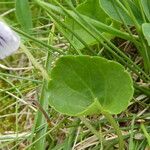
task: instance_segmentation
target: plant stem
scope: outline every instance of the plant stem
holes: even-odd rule
[[[33,147],[30,148],[33,150],[40,150],[45,149],[45,137],[41,138],[47,131],[48,124],[47,123],[47,119],[46,121],[45,117],[41,111],[38,111],[36,115],[35,120],[34,128],[32,132],[35,133],[37,128],[38,128],[42,125],[45,124],[44,129],[43,127],[40,131],[39,130],[36,134],[34,138],[35,139],[31,139],[31,143],[33,143],[37,140],[39,141],[37,142],[36,143]],[[48,84],[48,80],[44,79],[43,79],[43,85],[41,95],[39,102],[39,105],[46,111],[48,108],[48,94],[47,90]],[[49,65],[51,59],[50,54],[49,52],[47,55],[46,68],[47,72],[49,70],[51,65]]]
[[[63,149],[68,150],[73,149],[73,146],[75,142],[77,137],[76,138],[77,134],[77,131],[79,127],[79,125],[81,121],[79,118],[76,118],[74,121],[74,127],[71,127],[69,132],[68,135],[68,136],[65,142],[64,147]]]
[[[43,76],[44,79],[49,80],[49,77],[46,70],[39,64],[30,52],[30,50],[29,52],[25,45],[21,44],[20,48],[21,46],[21,48],[27,56],[34,66],[34,67],[40,71],[42,76]]]
[[[93,134],[96,135],[100,142],[102,141],[102,138],[98,132],[98,130],[97,132],[86,118],[81,116],[80,119],[86,126],[87,127],[88,127]]]
[[[141,48],[140,52],[143,58],[144,64],[145,69],[146,73],[150,73],[150,61],[149,54],[150,56],[149,52],[149,48],[146,43],[144,39],[144,36],[143,35],[141,26],[137,21],[136,17],[135,17],[133,12],[129,5],[129,3],[125,0],[123,0],[124,5],[125,5],[129,12],[129,14],[134,23],[136,29],[139,35],[139,38],[141,42],[142,47]]]
[[[130,35],[128,33],[124,32],[121,31],[117,29],[107,25],[103,23],[93,19],[84,15],[80,15],[83,17],[84,17],[84,20],[85,18],[87,22],[91,22],[92,25],[96,27],[101,28],[103,31],[111,33],[111,34],[122,38],[127,40],[131,40],[132,42],[132,39]],[[37,4],[38,3],[40,5],[42,5],[46,7],[44,8],[48,8],[52,10],[53,12],[58,13],[63,16],[65,16],[66,15],[61,8],[50,3],[45,3],[44,1],[36,0],[35,0]],[[69,13],[73,15],[76,19],[79,19],[75,13],[71,10],[68,10]],[[138,36],[134,35],[133,35],[135,39],[138,39]]]
[[[41,126],[41,125],[46,124],[44,128],[36,134],[34,141],[37,141],[35,140],[39,139],[37,143],[35,145],[34,149],[38,150],[42,150],[45,149],[45,141],[46,137],[41,138],[47,131],[47,127],[48,125],[46,120],[45,117],[41,111],[38,111],[37,115],[36,113],[35,128],[36,131],[36,127],[37,128]],[[44,110],[46,111],[48,108],[48,104],[49,92],[47,91],[48,87],[48,84],[49,80],[44,79],[43,84],[41,96],[39,102],[39,103]],[[46,70],[48,74],[49,74],[51,67],[51,62],[52,60],[51,55],[48,51],[46,63]],[[52,40],[53,36],[52,35],[50,42],[52,42]],[[53,27],[52,30],[54,30]]]
[[[116,132],[118,136],[119,144],[119,150],[123,150],[124,148],[124,143],[121,131],[118,125],[115,121],[113,117],[107,112],[106,111],[102,111],[102,113],[110,123],[112,125]]]
[[[45,49],[47,51],[50,53],[57,52],[61,54],[65,54],[63,51],[63,50],[56,48],[53,46],[49,44],[47,44],[39,40],[32,36],[31,36],[28,34],[16,28],[12,27],[13,30],[18,33],[24,36],[25,37],[26,37],[31,40],[38,44],[38,45],[42,45]]]
[[[143,123],[141,123],[141,128],[147,140],[148,146],[150,146],[150,135],[147,131]]]
[[[36,115],[35,123],[35,127],[34,131],[35,130],[39,127],[44,124],[46,124],[45,127],[38,132],[36,134],[33,142],[37,140],[38,139],[40,139],[33,147],[32,149],[35,150],[33,149],[40,150],[45,149],[45,139],[46,137],[41,138],[43,134],[44,135],[46,133],[48,124],[47,123],[47,122],[42,112],[40,111],[38,111]],[[42,92],[41,95],[39,103],[40,103],[41,107],[45,110],[47,110],[48,106],[48,93],[46,91],[47,85],[47,81],[44,81],[43,84]]]
[[[135,65],[133,61],[122,52],[121,52],[119,48],[118,48],[102,34],[95,28],[84,19],[72,6],[68,4],[66,0],[66,2],[70,7],[77,15],[79,19],[74,18],[62,5],[55,0],[54,2],[58,4],[65,12],[70,18],[74,19],[74,21],[75,21],[82,27],[94,38],[99,42],[110,52],[124,64],[127,66],[133,71],[137,74],[145,81],[146,81],[144,77],[140,75],[140,73],[138,72],[141,72],[148,80],[149,78],[149,76],[140,68],[136,65]],[[81,19],[86,25],[86,26],[79,21]],[[87,28],[88,26],[90,29],[90,30]],[[119,57],[122,56],[123,58]],[[133,65],[132,67],[130,66]],[[96,34],[93,34],[94,33]],[[102,39],[99,39],[100,38]]]

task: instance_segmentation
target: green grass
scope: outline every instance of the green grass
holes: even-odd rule
[[[86,117],[72,117],[60,114],[48,105],[48,83],[50,71],[55,61],[62,55],[84,55],[101,56],[121,63],[128,71],[131,75],[134,82],[135,91],[134,96],[129,106],[125,111],[118,115],[113,116],[114,120],[118,122],[124,141],[125,149],[130,150],[143,150],[150,148],[150,108],[150,80],[149,73],[144,68],[142,57],[138,51],[137,45],[139,44],[139,35],[136,34],[134,27],[126,26],[126,25],[120,29],[115,29],[112,27],[104,26],[98,22],[92,22],[93,20],[88,21],[71,6],[68,6],[65,0],[61,0],[57,2],[49,0],[55,7],[47,9],[48,5],[37,0],[29,3],[29,9],[32,8],[31,12],[24,8],[24,11],[30,15],[32,14],[32,20],[33,27],[31,24],[28,26],[28,20],[21,20],[16,17],[15,1],[4,0],[0,2],[0,18],[4,19],[21,37],[21,45],[18,51],[4,60],[0,60],[0,149],[5,150],[12,150],[31,149],[42,150],[46,149],[53,150],[69,150],[74,149],[78,150],[83,149],[100,150],[105,150],[118,149],[118,137],[116,136],[114,128],[111,126],[103,115],[94,115]],[[76,31],[72,29],[73,28],[64,22],[65,15],[72,19],[77,23],[94,38],[96,42],[94,45],[89,45],[87,41],[82,39],[82,32],[77,35]],[[66,29],[82,43],[86,47],[83,49],[78,49],[74,47],[73,41],[69,39],[68,33]],[[113,39],[111,40],[99,32],[95,26],[99,26],[105,30],[111,31],[113,35]],[[73,0],[74,4],[77,4],[81,2],[80,0]],[[27,27],[32,27],[29,31]],[[69,8],[73,13],[70,14]],[[44,115],[45,111],[48,116]],[[34,102],[38,100],[38,104]],[[25,25],[26,29],[22,27]]]

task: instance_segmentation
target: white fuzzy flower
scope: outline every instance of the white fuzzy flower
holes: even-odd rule
[[[4,23],[0,21],[0,59],[4,59],[6,57],[10,55],[18,49],[20,44],[20,37],[9,27]]]

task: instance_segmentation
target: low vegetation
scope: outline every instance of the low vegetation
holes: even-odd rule
[[[150,0],[49,0],[4,0],[0,2],[0,23],[6,23],[20,38],[19,48],[16,52],[17,47],[17,43],[13,43],[7,42],[6,48],[0,44],[0,145],[0,149],[5,150],[24,149],[47,150],[111,150],[115,149],[124,150],[146,150],[150,149],[150,113],[149,109],[150,105],[150,6]],[[8,32],[0,24],[0,40],[6,41],[10,39],[6,36]],[[8,58],[4,56],[8,48],[10,50]]]

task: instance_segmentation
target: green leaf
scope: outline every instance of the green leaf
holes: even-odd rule
[[[141,0],[141,1],[143,8],[144,11],[149,21],[150,21],[150,0]]]
[[[94,56],[95,57],[85,56],[65,56],[58,59],[55,64],[51,72],[51,79],[49,83],[49,87],[48,89],[50,94],[49,97],[49,102],[52,107],[58,111],[64,114],[75,116],[80,115],[88,115],[98,113],[100,113],[100,109],[107,111],[112,114],[117,114],[126,109],[133,95],[133,84],[130,76],[121,65],[113,61],[110,61],[100,57]]]
[[[24,31],[28,33],[31,33],[31,30],[33,26],[32,23],[32,18],[31,11],[30,9],[28,0],[16,0],[16,16],[18,20],[19,23]]]
[[[86,0],[86,1],[77,7],[78,12],[79,12],[84,15],[89,17],[95,20],[100,21],[105,23],[108,16],[106,14],[101,8],[100,5],[99,0],[95,0],[93,4],[93,0]]]
[[[150,23],[146,23],[142,24],[142,27],[143,33],[147,41],[149,46],[150,46]]]
[[[101,5],[105,12],[113,19],[117,21],[122,22],[122,17],[124,21],[127,25],[134,25],[134,21],[133,23],[131,16],[130,18],[129,13],[127,9],[126,10],[126,11],[120,6],[119,5],[116,1],[117,0],[100,0]],[[136,18],[139,24],[142,24],[143,22],[143,20],[140,12],[138,8],[135,3],[135,2],[128,0],[127,0],[130,6],[132,11]],[[125,7],[121,1],[120,0],[121,5],[125,8]]]
[[[108,17],[105,12],[101,9],[100,5],[99,0],[95,0],[93,3],[93,0],[86,0],[85,2],[79,5],[76,9],[80,14],[97,21],[102,22],[107,24],[108,18]],[[72,19],[68,17],[66,17],[65,23],[77,34],[89,45],[93,45],[97,43],[96,39],[91,36],[84,28],[79,25]],[[72,35],[72,33],[66,31],[70,40],[72,40],[76,49],[83,49],[84,47],[84,46],[76,37]],[[96,27],[99,31],[103,31],[100,28]],[[82,37],[81,35],[82,32]],[[108,38],[108,33],[107,36]]]

